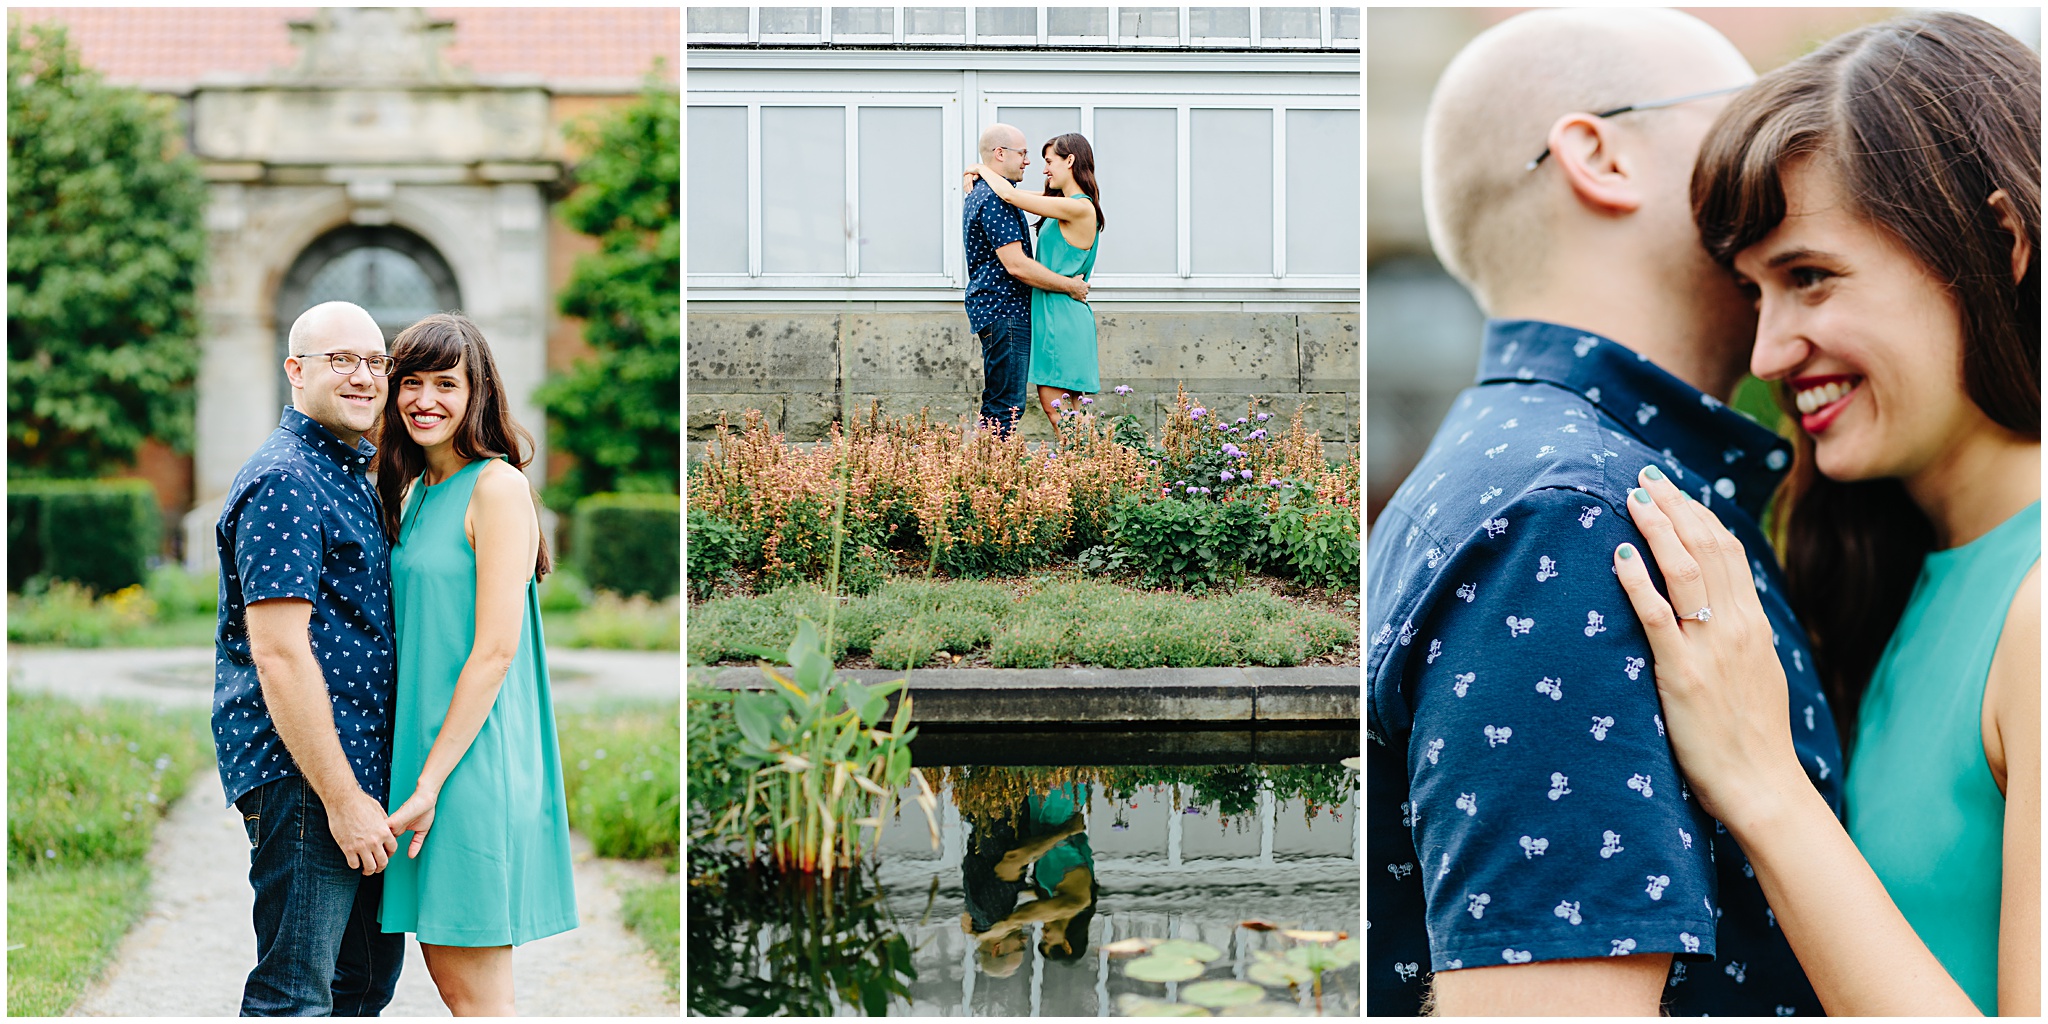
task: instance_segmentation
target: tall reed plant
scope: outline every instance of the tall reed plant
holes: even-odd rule
[[[895,812],[898,791],[914,779],[934,850],[939,844],[935,795],[922,775],[914,772],[909,744],[917,731],[909,725],[913,698],[903,691],[893,719],[885,721],[889,697],[904,689],[907,679],[868,686],[837,674],[814,624],[804,619],[787,651],[789,673],[763,668],[775,688],[734,695],[733,714],[741,736],[735,762],[749,773],[744,798],[720,820],[719,832],[744,838],[751,860],[765,836],[767,856],[779,871],[819,872],[829,879],[837,869],[850,867],[867,854],[886,820]]]

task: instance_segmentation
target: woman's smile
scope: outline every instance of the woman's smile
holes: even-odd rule
[[[1862,376],[1839,374],[1835,375],[1803,377],[1792,381],[1795,405],[1801,415],[1801,426],[1807,433],[1817,435],[1826,429],[1846,407],[1857,393],[1863,380]]]

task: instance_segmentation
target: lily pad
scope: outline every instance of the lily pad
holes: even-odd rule
[[[1170,957],[1182,957],[1206,963],[1219,959],[1222,955],[1221,951],[1209,944],[1183,939],[1173,939],[1156,944],[1151,951],[1156,955]]]
[[[1124,993],[1118,1000],[1118,1010],[1125,1017],[1210,1017],[1210,1012],[1204,1008],[1187,1004],[1154,999]]]
[[[1307,971],[1318,972],[1339,969],[1357,963],[1359,959],[1359,945],[1357,939],[1346,939],[1330,945],[1310,945],[1295,947],[1287,952],[1285,959]]]
[[[1203,964],[1193,959],[1181,956],[1166,956],[1156,953],[1130,961],[1125,967],[1126,976],[1136,980],[1161,983],[1187,981],[1200,976],[1205,969]]]
[[[1259,984],[1277,988],[1298,987],[1314,983],[1315,972],[1287,957],[1283,957],[1267,952],[1260,952],[1246,973],[1248,977]]]
[[[1196,1005],[1214,1008],[1230,1007],[1259,1002],[1264,998],[1264,990],[1257,985],[1237,980],[1220,979],[1194,983],[1181,990],[1180,996],[1185,1001]]]

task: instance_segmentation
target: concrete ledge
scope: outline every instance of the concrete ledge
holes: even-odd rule
[[[909,674],[915,724],[966,726],[1092,725],[1116,723],[1159,723],[1354,722],[1358,720],[1360,672],[1356,666],[1283,668],[1025,669],[951,669],[915,670]],[[691,667],[692,678],[726,689],[763,689],[769,684],[758,668],[746,667],[715,669]],[[899,671],[855,670],[841,673],[869,684],[901,678]]]

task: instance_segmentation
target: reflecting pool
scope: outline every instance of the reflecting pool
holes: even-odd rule
[[[1319,993],[1299,965],[1343,946],[1329,932],[1349,935],[1350,960],[1321,974],[1320,1007],[1326,1015],[1358,1013],[1359,827],[1355,813],[1357,774],[1323,751],[1357,750],[1355,731],[1333,741],[1281,744],[1250,762],[1231,744],[1190,750],[1187,740],[1065,734],[1057,747],[935,735],[918,750],[920,769],[941,797],[937,849],[915,805],[884,824],[874,863],[832,882],[778,877],[693,849],[690,894],[690,1005],[693,1013],[809,1013],[972,1016],[1103,1016],[1131,1009],[1130,1000],[1260,999],[1258,1010],[1315,1012]],[[1163,746],[1179,749],[1182,761],[1226,763],[1116,764],[1126,752],[1157,754]],[[1186,977],[1186,982],[1142,981],[1132,976],[1139,945],[1185,939],[1144,958],[1137,972]],[[1229,979],[1252,984],[1194,986]]]

